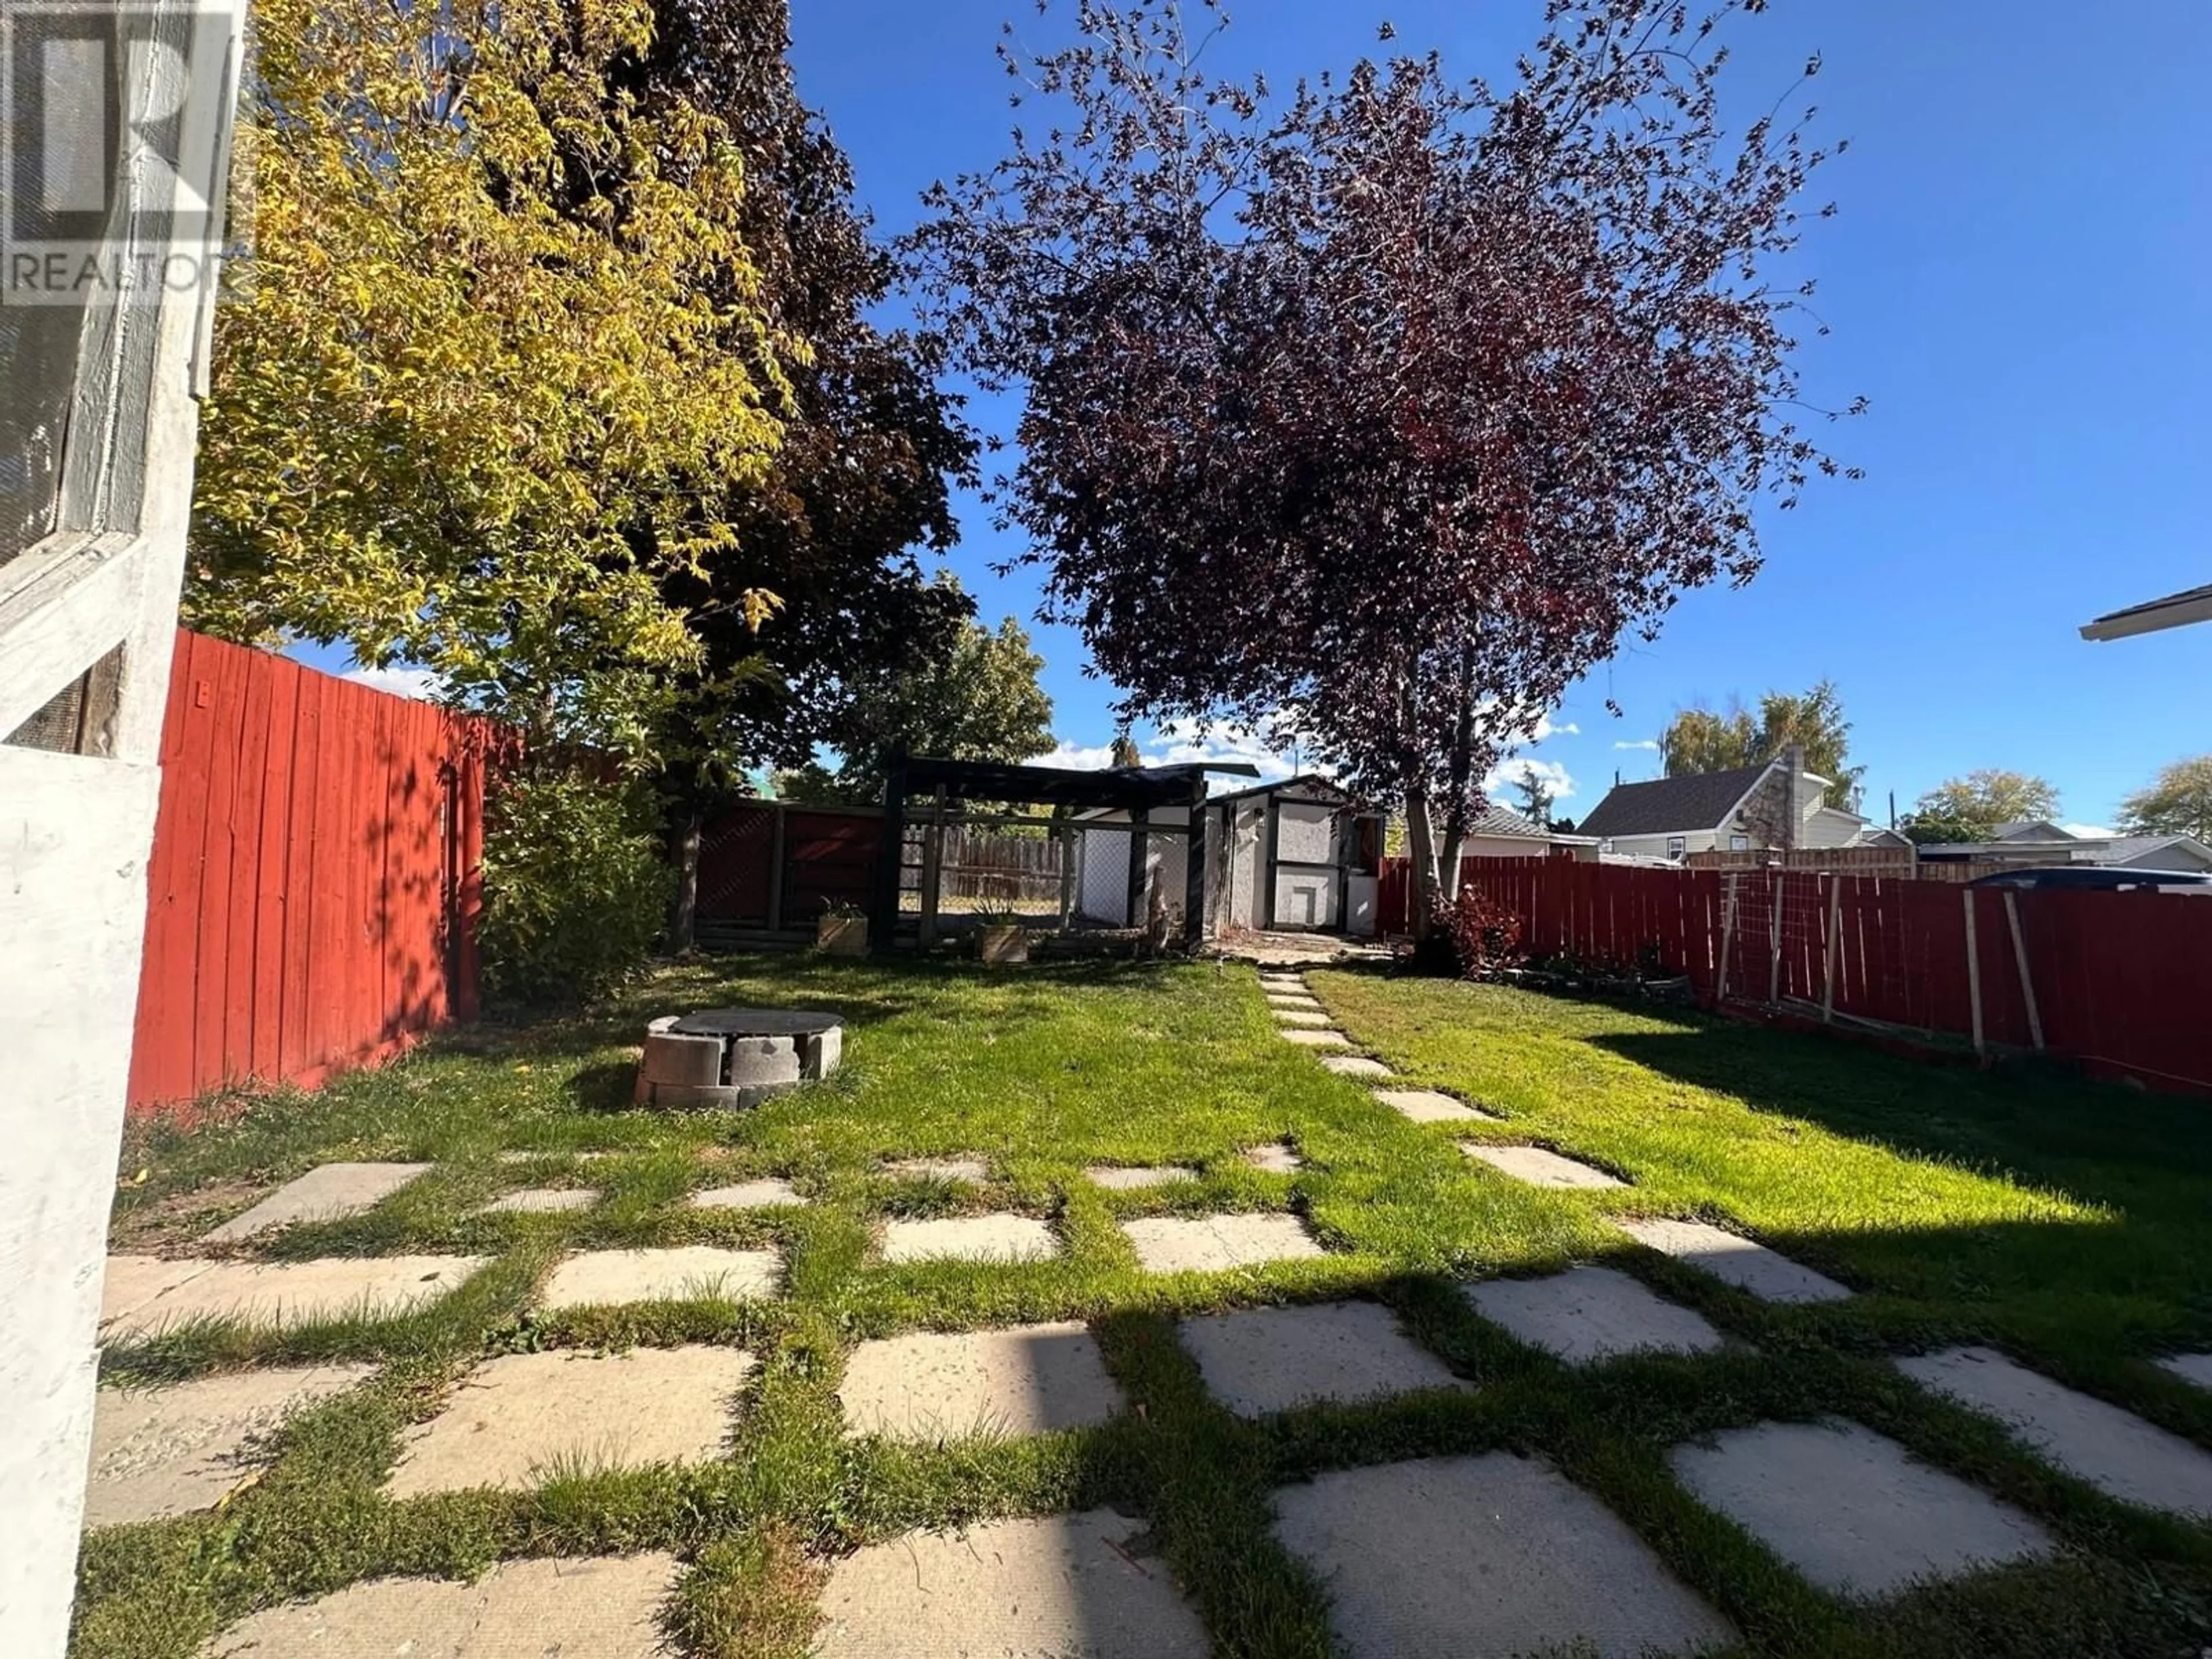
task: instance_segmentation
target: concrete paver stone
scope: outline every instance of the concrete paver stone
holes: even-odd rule
[[[1137,1190],[1199,1179],[1199,1171],[1194,1168],[1182,1165],[1135,1167],[1095,1165],[1085,1169],[1085,1177],[1095,1184],[1111,1190]]]
[[[1135,1218],[1121,1224],[1146,1270],[1153,1272],[1221,1271],[1283,1260],[1314,1258],[1326,1254],[1295,1216],[1276,1213],[1243,1213],[1190,1218],[1170,1217]]]
[[[1340,1075],[1364,1079],[1387,1079],[1394,1075],[1384,1063],[1364,1056],[1328,1054],[1322,1056],[1320,1063],[1327,1069]]]
[[[850,1435],[878,1434],[905,1440],[940,1441],[976,1433],[1022,1437],[1106,1421],[1120,1407],[1121,1396],[1086,1327],[1079,1322],[1062,1322],[954,1334],[919,1333],[861,1343],[852,1352],[840,1390]]]
[[[486,1257],[449,1255],[408,1255],[372,1258],[328,1258],[294,1263],[219,1261],[197,1264],[200,1271],[168,1277],[167,1290],[155,1289],[160,1277],[146,1272],[130,1273],[111,1281],[104,1309],[103,1339],[142,1336],[190,1321],[211,1318],[289,1328],[347,1316],[394,1317],[443,1297],[481,1267]]]
[[[98,1394],[84,1525],[88,1528],[168,1517],[211,1507],[256,1466],[258,1445],[296,1411],[350,1389],[374,1372],[368,1365],[321,1365],[228,1372],[166,1387],[127,1389],[103,1389]]]
[[[546,1213],[571,1212],[589,1208],[599,1201],[601,1194],[592,1188],[526,1188],[508,1193],[483,1207],[477,1213]]]
[[[702,1246],[585,1252],[567,1257],[555,1267],[540,1302],[547,1310],[719,1297],[732,1300],[774,1295],[781,1264],[774,1251],[738,1251]]]
[[[1632,1277],[1609,1268],[1587,1266],[1534,1279],[1493,1279],[1462,1285],[1460,1291],[1479,1315],[1499,1325],[1519,1340],[1547,1351],[1572,1364],[1584,1364],[1628,1352],[1651,1351],[1698,1352],[1721,1348],[1724,1339],[1700,1315],[1663,1300]]]
[[[570,1350],[497,1356],[474,1367],[436,1418],[404,1430],[404,1448],[386,1490],[396,1498],[477,1488],[529,1489],[556,1474],[712,1461],[724,1447],[736,1398],[757,1364],[751,1354],[726,1346],[690,1346],[604,1355]]]
[[[1377,1090],[1376,1099],[1416,1123],[1458,1121],[1502,1121],[1494,1114],[1482,1111],[1440,1091],[1417,1089],[1401,1090]]]
[[[294,1602],[258,1613],[214,1638],[203,1650],[203,1659],[661,1659],[666,1651],[657,1618],[680,1570],[671,1554],[647,1554],[631,1557],[505,1561],[473,1584],[440,1580],[387,1578],[361,1583],[317,1601]]]
[[[363,1212],[423,1175],[434,1166],[420,1163],[333,1163],[315,1168],[281,1187],[246,1211],[205,1234],[202,1243],[234,1243],[270,1229],[295,1223],[343,1218]]]
[[[1297,1045],[1311,1048],[1347,1048],[1354,1046],[1343,1032],[1332,1029],[1308,1029],[1279,1027],[1278,1035],[1286,1041]]]
[[[1321,1030],[1331,1029],[1332,1018],[1321,1009],[1305,1010],[1279,1008],[1273,1011],[1278,1028],[1286,1033],[1303,1030]]]
[[[1460,1659],[1513,1659],[1534,1652],[1589,1652],[1607,1659],[1705,1652],[1735,1640],[1729,1623],[1670,1576],[1650,1547],[1598,1500],[1540,1462],[1500,1451],[1480,1456],[1429,1459],[1333,1472],[1275,1492],[1279,1537],[1314,1570],[1332,1597],[1331,1621],[1346,1659],[1403,1659],[1431,1654]]]
[[[1698,1500],[1733,1519],[1819,1587],[1838,1595],[1881,1597],[1913,1584],[2045,1553],[2051,1540],[2033,1520],[1953,1476],[1911,1457],[1901,1445],[1854,1422],[1832,1420],[1817,1424],[1766,1423],[1717,1435],[1711,1443],[1678,1445],[1669,1455],[1675,1474]]]
[[[1179,1593],[1165,1564],[1146,1545],[1146,1524],[1103,1509],[1084,1513],[980,1523],[959,1534],[918,1534],[861,1549],[834,1565],[821,1603],[827,1620],[815,1650],[817,1659],[1206,1659],[1212,1647],[1202,1625]]]
[[[1180,1328],[1181,1340],[1197,1362],[1210,1392],[1237,1414],[1252,1418],[1323,1401],[1356,1403],[1425,1389],[1466,1387],[1443,1362],[1407,1337],[1389,1310],[1375,1303],[1350,1302],[1314,1305],[1254,1309],[1185,1319]]]
[[[1693,1221],[1620,1218],[1617,1224],[1642,1243],[1699,1268],[1764,1300],[1779,1304],[1808,1304],[1850,1299],[1850,1289],[1754,1242],[1714,1226]]]
[[[882,1258],[887,1262],[908,1262],[935,1259],[1008,1262],[1048,1260],[1061,1254],[1059,1244],[1047,1222],[1010,1213],[919,1220],[893,1219],[885,1224]]]
[[[1511,1177],[1541,1188],[1594,1189],[1621,1187],[1626,1184],[1605,1171],[1544,1148],[1523,1146],[1462,1142],[1460,1148],[1467,1157],[1488,1164]]]
[[[700,1209],[736,1209],[803,1207],[809,1201],[782,1179],[763,1179],[695,1192],[686,1200],[690,1207]]]
[[[923,1157],[895,1160],[884,1164],[884,1172],[893,1177],[982,1184],[989,1179],[988,1165],[983,1159]]]
[[[1296,1174],[1305,1167],[1304,1162],[1288,1143],[1273,1142],[1244,1149],[1239,1153],[1242,1160],[1255,1170],[1274,1174]]]
[[[2118,1498],[2150,1508],[2198,1516],[2212,1516],[2212,1452],[2105,1401],[2069,1389],[1985,1348],[1964,1347],[1896,1362],[1913,1379],[1997,1420],[2045,1460]]]

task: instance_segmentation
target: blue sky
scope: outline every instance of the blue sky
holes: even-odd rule
[[[1872,412],[1836,430],[1838,451],[1869,477],[1814,490],[1800,511],[1766,518],[1767,568],[1750,587],[1692,595],[1655,646],[1633,645],[1570,697],[1530,756],[1566,781],[1561,811],[1586,813],[1613,779],[1656,775],[1650,742],[1679,706],[1835,678],[1845,700],[1875,817],[1952,775],[1989,765],[2042,773],[2060,787],[2067,819],[2099,824],[2162,763],[2212,747],[2212,627],[2092,646],[2075,631],[2093,615],[2212,580],[2201,487],[2212,477],[2211,126],[2203,120],[2202,65],[2212,56],[2212,7],[2199,0],[2142,0],[2115,9],[2032,0],[1778,0],[1735,30],[1735,95],[1764,106],[1817,49],[1821,130],[1853,145],[1823,176],[1840,216],[1813,229],[1805,258],[1833,337],[1808,345],[1808,390],[1826,402],[1866,395]],[[1030,0],[793,0],[799,82],[854,158],[862,195],[887,233],[912,224],[930,181],[996,159],[1013,117],[992,50],[1004,18],[1041,43],[1066,15],[1040,21]],[[1227,68],[1264,67],[1278,82],[1372,52],[1379,22],[1396,24],[1401,50],[1440,49],[1452,71],[1505,76],[1541,8],[1525,0],[1245,0],[1220,48]],[[1065,748],[1097,750],[1111,737],[1110,688],[1083,675],[1084,651],[1072,632],[1034,627]],[[990,617],[1034,611],[1035,584],[989,571],[1012,550],[971,501],[954,566]]]

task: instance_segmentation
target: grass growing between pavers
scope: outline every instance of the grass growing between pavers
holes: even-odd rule
[[[1310,977],[1340,1028],[1408,1079],[1505,1115],[1505,1123],[1413,1124],[1279,1036],[1249,969],[1040,964],[1016,972],[779,960],[674,970],[605,1015],[520,1030],[484,1028],[312,1097],[276,1097],[217,1127],[144,1136],[126,1152],[118,1248],[179,1248],[305,1169],[338,1158],[430,1161],[439,1167],[363,1215],[302,1225],[222,1251],[247,1260],[457,1252],[495,1258],[453,1296],[402,1318],[259,1331],[207,1322],[112,1352],[112,1376],[155,1382],[248,1363],[377,1359],[376,1378],[293,1419],[264,1474],[216,1512],[94,1534],[86,1544],[75,1650],[85,1659],[178,1659],[252,1609],[388,1574],[470,1575],[501,1559],[672,1549],[688,1564],[666,1619],[678,1652],[720,1659],[806,1654],[827,1559],[919,1527],[1116,1506],[1135,1516],[1227,1655],[1332,1653],[1323,1589],[1273,1538],[1269,1492],[1285,1481],[1384,1461],[1506,1450],[1545,1455],[1629,1524],[1759,1653],[2191,1656],[2212,1638],[2212,1530],[2125,1508],[2024,1453],[1990,1423],[1909,1383],[1885,1354],[1980,1340],[2212,1444],[2212,1409],[2148,1358],[2212,1337],[2209,1136],[2185,1108],[2067,1084],[1990,1080],[1798,1038],[1505,992],[1322,972]],[[1869,1608],[1826,1596],[1680,1486],[1666,1454],[1692,1436],[1828,1413],[1850,1418],[2036,1517],[2062,1553]],[[472,1364],[501,1352],[706,1341],[756,1354],[726,1462],[677,1469],[564,1468],[535,1491],[388,1499],[380,1492],[409,1425],[434,1417]],[[872,1336],[1085,1318],[1128,1407],[1107,1423],[1018,1440],[930,1445],[846,1437],[836,1393],[852,1346]],[[1174,1322],[1182,1313],[1371,1295],[1473,1388],[1243,1420],[1209,1396]],[[628,1109],[629,1050],[649,1013],[726,1002],[830,1008],[850,1021],[845,1071],[755,1112],[676,1115]],[[1451,1281],[1598,1259],[1626,1269],[1738,1340],[1725,1351],[1565,1366],[1476,1317]],[[784,1281],[775,1297],[545,1311],[532,1298],[563,1253],[687,1244],[780,1251]],[[1860,1292],[1831,1306],[1771,1306],[1625,1238],[1607,1215],[1697,1215],[1746,1229]],[[1255,1210],[1297,1212],[1331,1254],[1216,1274],[1144,1274],[1120,1221]],[[1048,1261],[879,1263],[872,1241],[885,1219],[999,1212],[1048,1222],[1063,1253]],[[1627,1188],[1558,1192],[1521,1186],[1460,1154],[1457,1140],[1538,1141],[1621,1174]],[[808,1207],[733,1212],[688,1208],[690,1192],[767,1176],[789,1178]],[[547,1185],[598,1188],[589,1210],[478,1215],[501,1193]],[[1083,1177],[1090,1164],[1192,1166],[1195,1182],[1109,1191]],[[984,1184],[896,1176],[884,1164],[910,1156],[982,1158]],[[1240,1150],[1288,1139],[1309,1165],[1295,1176],[1253,1170]]]

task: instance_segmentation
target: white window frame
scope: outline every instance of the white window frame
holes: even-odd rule
[[[1747,852],[1751,850],[1750,837],[1745,833],[1732,833],[1729,837],[1729,851],[1734,852]]]
[[[92,752],[125,761],[157,758],[189,516],[193,399],[204,394],[211,338],[213,283],[184,293],[164,293],[158,302],[88,307],[77,384],[62,455],[56,530],[0,569],[0,738],[15,731],[118,647],[122,655],[113,708]],[[245,0],[165,0],[163,9],[199,15],[228,10],[232,21],[219,98],[184,99],[180,155],[206,161],[210,178],[192,180],[216,208],[209,247],[221,246],[222,204],[239,76]],[[146,216],[170,206],[147,195],[150,180],[169,181],[168,169],[139,167],[127,152],[120,161],[131,191],[119,204],[111,240],[125,257],[145,252],[160,263],[171,246],[153,247]],[[191,70],[167,54],[147,54],[145,80],[126,89],[136,108],[170,108],[181,100],[175,78]]]
[[[1668,840],[1668,856],[1671,859],[1679,860],[1686,856],[1686,841],[1685,836],[1672,836]]]

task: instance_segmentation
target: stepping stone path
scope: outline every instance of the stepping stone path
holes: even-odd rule
[[[2124,1502],[2185,1515],[2212,1517],[2212,1453],[2103,1401],[2071,1390],[1986,1348],[1964,1347],[1895,1362],[1914,1380],[2000,1422],[2045,1461]]]
[[[1286,990],[1270,989],[1263,992],[1267,1000],[1272,1007],[1299,1010],[1308,1009],[1319,1010],[1322,1006],[1311,993],[1300,988]]]
[[[1671,1577],[1646,1544],[1598,1501],[1542,1462],[1502,1452],[1480,1456],[1431,1459],[1334,1472],[1275,1492],[1279,1540],[1316,1573],[1331,1599],[1330,1620],[1346,1659],[1402,1659],[1413,1655],[1451,1655],[1453,1659],[1512,1659],[1533,1652],[1588,1651],[1608,1659],[1704,1652],[1735,1640],[1729,1624]]]
[[[213,1318],[289,1328],[346,1316],[396,1317],[441,1298],[469,1278],[487,1258],[454,1255],[410,1255],[368,1259],[331,1258],[297,1263],[164,1261],[149,1258],[110,1257],[103,1295],[102,1337],[107,1340],[145,1335],[191,1321]]]
[[[1378,1090],[1376,1098],[1411,1121],[1420,1123],[1457,1121],[1504,1121],[1494,1115],[1474,1109],[1448,1095],[1429,1090]]]
[[[1266,1214],[1221,1214],[1199,1218],[1146,1218],[1121,1223],[1121,1229],[1134,1248],[1141,1266],[1150,1272],[1219,1271],[1285,1260],[1316,1258],[1327,1254],[1293,1215]]]
[[[808,1201],[787,1182],[780,1179],[765,1179],[694,1192],[686,1201],[694,1209],[752,1209],[805,1206]]]
[[[1462,1142],[1459,1149],[1468,1157],[1487,1164],[1516,1179],[1544,1188],[1595,1189],[1622,1187],[1625,1183],[1601,1170],[1543,1148],[1531,1146]]]
[[[1085,1170],[1085,1177],[1093,1183],[1110,1190],[1137,1190],[1200,1179],[1198,1170],[1187,1166],[1126,1167],[1094,1165]]]
[[[572,1655],[582,1659],[657,1659],[665,1652],[658,1613],[678,1576],[678,1563],[669,1554],[502,1562],[475,1583],[413,1578],[368,1581],[313,1601],[296,1602],[258,1613],[216,1638],[204,1651],[204,1659],[290,1659],[307,1654],[327,1659],[386,1659],[409,1654],[425,1659],[520,1659],[520,1656]]]
[[[1254,1418],[1319,1401],[1360,1402],[1425,1389],[1465,1387],[1441,1361],[1404,1335],[1389,1310],[1374,1303],[1357,1302],[1308,1306],[1256,1309],[1186,1319],[1179,1329],[1212,1395],[1237,1415]]]
[[[1808,1304],[1850,1299],[1850,1289],[1753,1241],[1708,1224],[1692,1221],[1619,1218],[1616,1223],[1643,1244],[1699,1268],[1764,1300],[1778,1304]]]
[[[1147,1524],[1101,1509],[1078,1514],[980,1523],[957,1534],[918,1534],[863,1548],[833,1565],[821,1604],[828,1620],[816,1638],[815,1659],[915,1659],[919,1656],[1078,1656],[1079,1659],[1206,1659],[1212,1649],[1202,1626],[1146,1540]]]
[[[1393,1075],[1389,1067],[1381,1062],[1364,1056],[1340,1055],[1322,1055],[1320,1063],[1327,1069],[1340,1075],[1361,1079],[1388,1079]]]
[[[1944,1577],[2046,1553],[2052,1540],[2033,1521],[1955,1478],[1911,1457],[1902,1446],[1855,1423],[1832,1420],[1815,1425],[1771,1423],[1720,1434],[1711,1443],[1679,1445],[1669,1455],[1675,1474],[1698,1499],[1734,1520],[1820,1588],[1838,1595],[1879,1598],[1928,1577]]]
[[[894,1219],[885,1224],[882,1259],[890,1264],[941,1259],[1006,1263],[1048,1260],[1061,1252],[1048,1223],[1024,1216],[998,1214],[923,1220]]]
[[[1317,1008],[1311,1011],[1278,1009],[1274,1012],[1277,1024],[1286,1034],[1297,1030],[1318,1030],[1328,1028],[1331,1024],[1330,1016]]]
[[[780,1262],[775,1251],[738,1251],[700,1246],[588,1252],[568,1256],[555,1267],[540,1303],[547,1310],[713,1297],[732,1299],[769,1297],[775,1291]]]
[[[1629,1275],[1600,1267],[1583,1267],[1547,1278],[1522,1280],[1498,1279],[1461,1285],[1461,1292],[1475,1311],[1522,1340],[1574,1364],[1586,1364],[1621,1354],[1643,1352],[1701,1352],[1721,1348],[1724,1340],[1700,1315],[1662,1299]]]
[[[386,1489],[396,1499],[483,1487],[516,1490],[535,1487],[554,1474],[708,1462],[722,1450],[736,1397],[757,1364],[751,1354],[732,1348],[694,1346],[669,1349],[640,1349],[613,1357],[563,1351],[500,1356],[475,1367],[437,1418],[404,1431],[404,1448]]]
[[[1311,1048],[1347,1048],[1354,1046],[1345,1034],[1334,1029],[1314,1030],[1291,1028],[1279,1030],[1279,1035],[1291,1043]]]
[[[345,1391],[374,1373],[371,1365],[328,1365],[239,1371],[149,1389],[100,1389],[97,1401],[84,1525],[89,1528],[169,1517],[212,1507],[256,1467],[258,1446],[295,1412]]]
[[[2170,1373],[2197,1387],[2212,1389],[2212,1352],[2168,1357],[2156,1363]]]
[[[319,1166],[276,1190],[251,1208],[204,1236],[203,1243],[235,1243],[270,1229],[297,1223],[338,1218],[362,1212],[428,1172],[434,1166],[428,1164],[369,1163],[335,1163]]]
[[[1238,1156],[1250,1167],[1263,1172],[1277,1174],[1295,1174],[1305,1168],[1305,1163],[1288,1143],[1276,1142],[1243,1150]]]
[[[593,1188],[528,1188],[510,1193],[483,1206],[477,1213],[546,1213],[571,1212],[589,1208],[598,1202],[601,1194]]]
[[[884,1167],[884,1174],[898,1178],[981,1184],[989,1181],[988,1165],[982,1160],[939,1158],[916,1158],[888,1162]]]
[[[878,1434],[902,1440],[941,1441],[980,1432],[1020,1437],[1104,1422],[1121,1407],[1121,1396],[1086,1327],[1079,1322],[951,1334],[916,1334],[860,1344],[849,1358],[840,1392],[850,1435]]]

